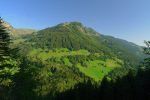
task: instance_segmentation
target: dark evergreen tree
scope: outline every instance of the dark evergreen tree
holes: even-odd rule
[[[10,90],[11,86],[13,83],[13,77],[16,72],[18,72],[17,62],[11,57],[11,50],[10,45],[9,47],[11,40],[10,42],[10,37],[9,33],[10,35],[8,28],[9,28],[7,24],[0,18],[0,99],[3,100],[7,100],[10,96]]]
[[[5,58],[9,56],[10,54],[9,50],[10,51],[9,45],[10,43],[10,38],[9,33],[6,26],[5,27],[4,22],[0,17],[0,61],[5,60]]]

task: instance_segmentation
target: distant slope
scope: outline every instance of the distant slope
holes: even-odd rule
[[[103,44],[105,45],[120,58],[126,60],[126,65],[128,66],[129,64],[127,63],[132,62],[132,65],[137,65],[139,64],[135,61],[139,61],[144,60],[142,59],[146,56],[143,54],[143,50],[142,47],[135,44],[131,42],[128,42],[128,41],[117,38],[111,36],[101,35],[101,39],[103,39]]]
[[[33,34],[31,33],[38,31],[33,29],[28,29],[22,28],[24,29],[19,29],[15,28],[7,22],[5,21],[4,20],[3,25],[8,28],[12,37],[15,38],[21,37],[26,35]]]
[[[32,29],[17,29],[13,28],[12,30],[11,28],[12,36],[15,37],[19,37],[31,34],[34,32],[36,32],[36,30]]]

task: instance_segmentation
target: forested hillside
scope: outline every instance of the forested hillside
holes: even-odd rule
[[[2,89],[0,91],[5,95],[0,95],[0,99],[9,100],[71,100],[96,100],[100,99],[104,100],[137,100],[135,99],[129,99],[133,96],[129,96],[130,92],[135,92],[135,90],[129,91],[132,86],[136,87],[141,84],[134,84],[139,76],[138,76],[141,70],[137,70],[141,68],[144,69],[143,67],[139,66],[142,61],[145,57],[142,47],[121,39],[118,39],[113,37],[100,34],[91,28],[86,27],[79,22],[70,22],[68,23],[64,23],[48,28],[39,31],[35,31],[31,34],[24,35],[20,35],[16,38],[12,38],[12,44],[8,44],[8,48],[13,50],[10,51],[13,64],[12,69],[8,69],[4,64],[0,64],[5,68],[0,70],[1,80],[5,80],[5,75],[7,76],[6,72],[10,72],[9,81],[1,81],[1,85]],[[4,82],[9,84],[6,89],[2,87],[5,87]],[[8,34],[7,32],[3,32],[2,28],[1,34]],[[8,67],[11,62],[10,62],[7,59]],[[123,99],[121,95],[128,97]],[[1,38],[4,38],[3,35],[1,35]],[[10,28],[3,28],[7,30]],[[11,34],[7,36],[10,38]],[[128,86],[126,89],[124,85]],[[127,91],[126,95],[123,94]],[[136,92],[134,96],[138,94]]]

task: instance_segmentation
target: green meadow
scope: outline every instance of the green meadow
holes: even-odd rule
[[[102,80],[104,76],[108,74],[111,71],[117,67],[122,67],[120,66],[124,63],[122,61],[116,58],[109,59],[100,59],[100,57],[102,58],[102,54],[98,53],[92,53],[92,54],[86,50],[83,49],[79,50],[74,50],[72,51],[68,49],[64,48],[55,49],[51,50],[38,48],[39,49],[33,49],[33,50],[29,52],[28,57],[31,61],[37,61],[39,60],[43,62],[43,63],[49,59],[54,58],[55,58],[55,61],[51,61],[48,63],[57,62],[57,65],[63,65],[67,67],[72,67],[73,65],[77,68],[78,68],[80,72],[81,72],[87,76],[94,79],[96,81]],[[75,64],[69,60],[68,56],[75,57],[85,56],[84,65],[82,62],[78,61],[77,60]],[[93,59],[88,59],[89,54],[90,55],[93,55],[95,57],[93,61]]]

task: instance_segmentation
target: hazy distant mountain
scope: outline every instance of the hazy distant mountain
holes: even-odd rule
[[[7,22],[6,23],[4,20],[3,25],[8,28],[11,34],[11,36],[16,38],[17,37],[28,35],[33,33],[34,32],[38,31],[33,29],[29,29],[21,28],[22,29],[15,28]]]
[[[32,32],[36,32],[36,30],[32,29],[18,29],[14,28],[10,31],[12,32],[12,36],[14,37],[18,37],[28,35],[34,33]]]

